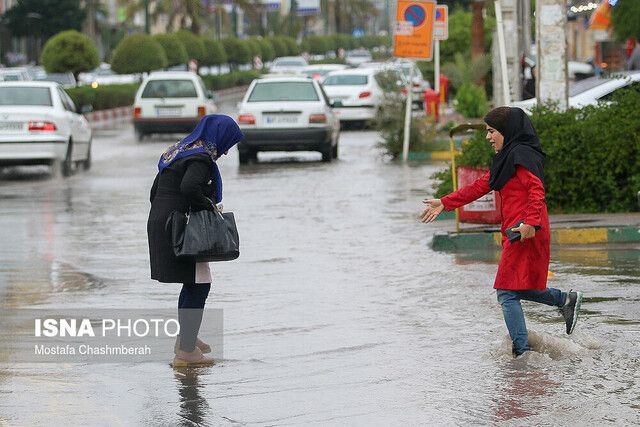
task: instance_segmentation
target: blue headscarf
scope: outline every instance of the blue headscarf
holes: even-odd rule
[[[216,203],[222,202],[222,179],[216,161],[219,158],[229,149],[243,139],[244,135],[237,124],[231,117],[224,115],[211,114],[203,117],[192,132],[185,138],[170,147],[162,154],[158,166],[159,172],[176,160],[197,153],[206,153],[212,158],[212,170],[214,183]]]

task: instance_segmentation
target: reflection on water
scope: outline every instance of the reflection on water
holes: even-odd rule
[[[439,425],[637,425],[640,369],[640,287],[639,250],[634,246],[552,249],[550,286],[584,291],[583,311],[574,334],[566,336],[561,316],[548,306],[524,303],[533,352],[514,360],[501,312],[492,286],[501,252],[492,250],[456,254],[432,252],[427,244],[439,224],[423,225],[418,216],[433,184],[428,177],[443,165],[414,162],[408,165],[383,161],[375,148],[376,132],[343,133],[338,161],[323,164],[314,153],[288,156],[268,152],[258,164],[238,167],[235,149],[220,162],[225,188],[224,208],[235,212],[242,242],[242,256],[236,261],[212,265],[214,284],[206,306],[224,310],[225,362],[208,368],[171,370],[171,345],[163,363],[131,364],[37,365],[5,360],[0,373],[0,423],[27,425]],[[152,138],[137,144],[131,127],[116,132],[112,128],[94,132],[94,168],[67,179],[0,179],[0,307],[175,308],[180,285],[159,284],[149,279],[146,231],[149,191],[160,153],[176,136]]]
[[[174,367],[177,390],[180,397],[180,410],[179,415],[183,420],[182,425],[202,425],[206,420],[205,416],[209,411],[209,406],[206,399],[202,396],[201,391],[202,386],[199,380],[199,374],[206,374],[210,367],[190,368],[184,368]],[[204,372],[200,371],[207,370]]]

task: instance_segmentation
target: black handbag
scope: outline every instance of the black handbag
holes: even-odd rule
[[[239,258],[239,239],[234,214],[230,212],[220,213],[212,203],[212,210],[190,211],[186,214],[178,211],[173,211],[167,220],[165,228],[176,258],[189,259],[198,262],[229,261]]]

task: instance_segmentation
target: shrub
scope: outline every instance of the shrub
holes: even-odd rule
[[[262,52],[261,45],[258,39],[254,37],[249,38],[245,39],[250,49],[251,54],[252,58],[258,56],[262,59]]]
[[[227,59],[233,70],[236,69],[237,65],[251,62],[253,59],[249,45],[246,40],[235,38],[226,38],[221,41],[227,54]]]
[[[140,84],[127,84],[125,85],[101,85],[94,89],[90,86],[84,86],[68,89],[66,91],[77,106],[92,105],[94,110],[101,110],[133,105],[135,94]]]
[[[313,55],[323,55],[331,50],[331,45],[330,41],[326,36],[316,35],[312,35],[304,38],[303,42],[303,46],[305,50],[309,53]]]
[[[271,61],[276,57],[276,53],[274,48],[272,44],[268,41],[264,39],[259,39],[259,42],[261,46],[262,57],[262,61],[265,62]]]
[[[118,45],[114,52],[111,64],[112,70],[118,73],[123,74],[149,72],[153,70],[161,69],[167,67],[168,63],[167,57],[162,46],[150,36],[142,33],[137,33],[123,39]]]
[[[288,55],[288,47],[285,41],[281,37],[277,36],[269,36],[265,38],[272,46],[275,52],[275,57],[280,57]]]
[[[473,118],[482,117],[488,110],[490,104],[487,100],[485,90],[481,87],[479,87],[472,83],[464,83],[458,90],[453,102],[455,110],[461,114],[466,118]]]
[[[48,40],[44,47],[42,54],[42,62],[45,68],[48,73],[64,72],[71,72],[77,77],[78,73],[91,70],[100,64],[100,58],[97,47],[91,39],[75,30],[67,30],[59,33]]]
[[[547,206],[551,212],[562,213],[625,212],[638,210],[637,193],[640,189],[640,122],[635,117],[640,107],[640,83],[634,83],[626,92],[609,99],[607,103],[559,112],[554,105],[547,105],[536,108],[531,115],[531,119],[539,135],[543,149],[547,155],[545,162],[545,185]],[[481,131],[479,136],[463,147],[462,155],[456,156],[456,165],[487,165],[491,164],[490,145],[485,141]],[[432,175],[440,182],[435,197],[442,197],[452,190],[450,169]]]
[[[378,113],[377,124],[380,136],[382,140],[377,146],[383,149],[385,153],[395,159],[399,157],[403,150],[404,138],[404,129],[406,105],[406,101],[397,88],[395,81],[395,75],[390,74],[381,77],[379,81],[384,90],[384,100]],[[435,142],[436,132],[435,122],[429,120],[425,120],[425,117],[413,117],[411,121],[409,140],[409,151],[414,152],[425,152],[430,151],[430,146]]]
[[[205,50],[205,57],[202,65],[220,65],[227,62],[227,55],[224,47],[222,43],[209,37],[203,37],[203,43]]]
[[[152,36],[163,48],[168,60],[167,67],[188,63],[189,59],[186,48],[181,39],[174,34],[168,34],[157,34]]]
[[[294,38],[286,36],[282,36],[282,39],[285,44],[287,48],[287,55],[292,56],[298,55],[301,53],[301,49]]]
[[[205,53],[204,44],[201,38],[189,31],[184,29],[178,31],[176,35],[183,43],[186,49],[188,54],[189,60],[194,59],[200,63],[205,62]]]
[[[260,72],[253,70],[249,70],[245,71],[235,71],[227,74],[217,75],[211,75],[201,76],[208,89],[213,90],[219,90],[227,88],[247,85],[260,76]]]

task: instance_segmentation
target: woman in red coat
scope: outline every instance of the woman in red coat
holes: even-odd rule
[[[484,118],[487,130],[487,137],[496,152],[489,172],[474,182],[440,199],[422,200],[430,206],[421,213],[422,221],[426,223],[433,221],[444,209],[451,210],[471,202],[494,190],[499,192],[502,202],[502,243],[503,249],[494,286],[513,345],[517,356],[529,350],[527,329],[520,300],[528,300],[559,307],[565,321],[567,334],[571,334],[576,324],[582,298],[582,292],[563,292],[557,289],[546,287],[550,254],[550,231],[546,205],[543,173],[545,154],[542,150],[538,136],[528,116],[520,108],[500,107],[489,112]],[[517,224],[513,231],[519,233],[519,239],[508,240],[506,229]]]

